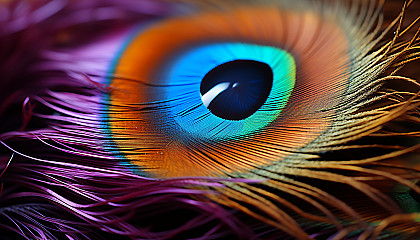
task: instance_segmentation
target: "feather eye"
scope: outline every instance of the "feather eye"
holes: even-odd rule
[[[405,27],[403,19],[413,1],[406,2],[399,16],[383,25],[383,1],[275,0],[226,1],[206,0],[151,1],[147,0],[111,0],[55,1],[8,1],[0,4],[0,21],[4,22],[0,31],[0,44],[11,48],[0,52],[1,95],[0,112],[0,143],[3,148],[0,157],[0,229],[7,231],[5,238],[74,239],[96,239],[118,237],[137,239],[399,239],[418,237],[420,179],[418,162],[419,84],[415,79],[398,76],[399,72],[407,74],[418,66],[419,46],[418,13],[414,13],[413,23]],[[35,49],[30,43],[39,43]]]
[[[379,58],[357,60],[354,56],[366,54],[360,45],[367,33],[351,27],[345,21],[355,21],[352,16],[340,15],[347,18],[336,24],[332,20],[339,20],[338,11],[334,12],[332,7],[321,10],[320,4],[303,3],[298,9],[279,1],[275,3],[261,2],[261,6],[248,6],[244,4],[234,4],[221,11],[200,11],[190,16],[171,18],[143,29],[130,42],[118,59],[110,85],[115,91],[110,93],[108,116],[110,137],[123,157],[152,177],[203,176],[224,176],[238,172],[243,173],[277,162],[287,163],[284,159],[303,149],[329,129],[335,117],[349,115],[352,107],[347,95],[357,93],[368,80],[353,74]],[[265,64],[267,69],[260,73],[249,73],[244,71],[253,67],[250,60]],[[227,75],[209,81],[207,75],[217,70],[222,67]],[[273,75],[265,89],[257,89],[253,82],[263,86],[264,74]],[[215,82],[203,93],[202,86],[208,81]],[[208,98],[210,93],[212,102],[208,103],[202,97]],[[262,102],[255,108],[254,103]],[[349,93],[348,88],[356,88]],[[319,144],[324,147],[330,144]]]

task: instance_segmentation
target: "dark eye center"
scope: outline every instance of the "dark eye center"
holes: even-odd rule
[[[273,72],[270,66],[266,63],[250,60],[235,60],[219,65],[208,72],[202,80],[200,88],[203,103],[214,115],[227,120],[241,120],[249,117],[255,113],[264,103],[267,99],[272,88],[273,82]]]

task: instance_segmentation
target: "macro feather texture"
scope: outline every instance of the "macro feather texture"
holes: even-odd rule
[[[8,0],[0,3],[0,239],[341,239],[420,239],[420,205],[419,30],[419,1],[331,0],[226,0],[74,0]]]

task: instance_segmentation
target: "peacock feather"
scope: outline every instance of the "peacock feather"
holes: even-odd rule
[[[420,147],[419,84],[420,5],[418,1],[333,0],[92,0],[7,0],[0,3],[0,239],[366,239],[420,239]]]

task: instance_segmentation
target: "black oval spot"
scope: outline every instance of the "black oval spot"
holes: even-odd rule
[[[235,60],[219,65],[206,74],[201,83],[200,90],[203,103],[214,115],[227,120],[242,120],[251,116],[265,103],[270,93],[273,83],[273,72],[270,66],[266,63],[250,60]]]

